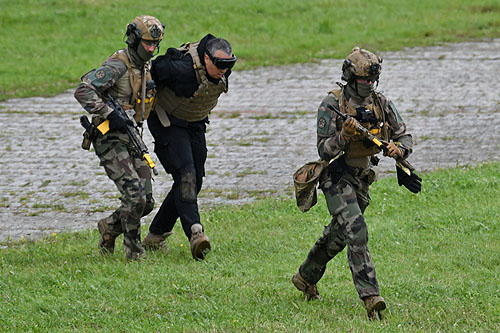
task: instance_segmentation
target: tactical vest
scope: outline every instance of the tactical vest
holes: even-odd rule
[[[372,93],[372,103],[363,107],[365,108],[373,113],[377,119],[378,123],[377,126],[369,122],[358,122],[364,127],[370,130],[373,135],[380,139],[388,141],[390,137],[390,131],[388,123],[387,123],[385,114],[382,109],[379,98],[376,93]],[[345,151],[347,159],[363,157],[374,155],[380,152],[380,149],[375,145],[371,143],[367,144],[359,135],[356,135],[347,143]],[[333,89],[331,92],[338,101],[340,110],[343,113],[353,117],[357,117],[357,111],[347,100],[343,92],[343,89]]]
[[[198,43],[184,43],[178,50],[184,53],[191,55],[196,76],[199,85],[198,88],[190,98],[176,96],[174,91],[167,87],[162,87],[158,92],[155,110],[163,126],[167,127],[169,124],[166,114],[191,122],[198,121],[205,119],[217,104],[220,95],[228,91],[227,79],[224,75],[217,84],[208,80],[206,71],[201,62],[197,50]]]
[[[153,79],[150,72],[150,62],[146,63],[142,73],[140,69],[132,67],[125,49],[116,52],[109,58],[117,58],[124,62],[127,67],[127,72],[124,73],[110,89],[112,95],[116,97],[120,102],[125,110],[134,109],[135,111],[134,119],[139,123],[147,119],[152,108],[156,93],[156,88],[150,87],[146,91],[146,82]],[[143,107],[143,102],[142,95],[145,95],[144,102],[144,110]]]

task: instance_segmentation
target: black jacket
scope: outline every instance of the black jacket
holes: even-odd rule
[[[181,52],[175,48],[169,48],[164,55],[157,57],[152,63],[152,76],[158,88],[166,86],[175,92],[176,96],[189,98],[193,96],[199,85],[197,81],[192,58],[189,54]],[[217,37],[208,34],[201,39],[197,49],[202,65],[205,65],[204,60],[204,56],[206,52],[206,43],[210,40]],[[218,80],[211,78],[207,74],[207,78],[217,84]],[[226,78],[232,73],[229,69],[225,74]]]

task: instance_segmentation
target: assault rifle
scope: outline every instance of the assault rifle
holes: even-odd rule
[[[422,179],[412,171],[416,170],[409,162],[399,156],[396,154],[392,156],[396,161],[396,166],[399,185],[403,185],[407,188],[414,193],[418,193],[421,188],[421,183]],[[388,151],[387,143],[383,142],[376,137],[366,128],[357,122],[356,130],[360,133],[361,136],[367,139],[372,142],[381,149],[384,153]],[[338,115],[345,121],[348,117],[348,115],[344,114],[337,108],[331,104],[327,104],[327,107],[333,111]],[[401,169],[404,173],[400,172]]]
[[[382,151],[387,152],[388,150],[387,143],[381,141],[371,133],[368,129],[363,126],[358,122],[357,123],[356,129],[361,135],[361,136],[367,139],[372,142],[379,147]],[[409,175],[412,171],[416,169],[407,161],[403,159],[396,154],[393,157],[400,166],[403,171]],[[348,117],[348,115],[342,113],[337,108],[330,104],[327,104],[327,107],[339,115],[344,122]]]
[[[108,93],[107,96],[108,100],[106,104],[113,109],[123,121],[127,123],[126,131],[135,146],[140,153],[144,161],[153,171],[154,175],[158,175],[158,171],[156,170],[155,165],[149,154],[147,147],[138,133],[133,121],[129,119],[128,115],[119,103]],[[105,134],[110,130],[109,125],[109,120],[106,120],[97,127],[90,123],[87,116],[82,116],[80,119],[81,124],[86,130],[84,137],[86,133],[91,142],[97,134],[96,129],[103,134]]]

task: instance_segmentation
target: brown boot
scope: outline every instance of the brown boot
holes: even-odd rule
[[[382,319],[382,315],[381,311],[385,309],[386,309],[386,304],[384,299],[380,296],[368,296],[363,299],[365,307],[367,311],[367,314],[370,320],[375,320],[379,319],[380,320]]]
[[[315,284],[311,284],[306,281],[300,274],[298,271],[292,278],[292,282],[297,289],[303,292],[307,300],[314,300],[321,299],[319,293]]]
[[[191,226],[192,236],[191,234],[190,243],[192,255],[194,259],[199,260],[204,260],[205,256],[210,250],[211,248],[208,237],[204,235],[203,230],[201,224],[195,224]]]
[[[152,251],[167,247],[165,242],[166,238],[170,236],[174,232],[167,232],[161,235],[157,235],[150,232],[149,232],[147,236],[143,240],[142,244],[146,250],[150,250]]]
[[[101,238],[98,245],[101,255],[111,254],[114,253],[115,241],[116,237],[112,236],[109,232],[107,228],[106,218],[99,220],[97,226],[99,231],[101,235]]]

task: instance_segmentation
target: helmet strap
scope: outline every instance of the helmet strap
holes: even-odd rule
[[[153,54],[153,57],[157,55],[158,53],[159,55],[160,49],[160,45],[161,39],[159,43],[158,41],[158,45],[157,45]]]

